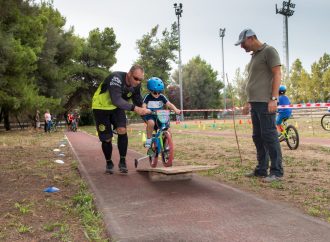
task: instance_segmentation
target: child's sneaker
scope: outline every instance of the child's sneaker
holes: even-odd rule
[[[148,148],[152,147],[151,146],[151,143],[152,139],[146,139],[145,147]]]

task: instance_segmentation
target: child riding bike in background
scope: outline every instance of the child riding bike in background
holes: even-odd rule
[[[150,92],[145,97],[144,96],[142,108],[147,108],[153,111],[158,110],[163,110],[165,105],[168,109],[169,109],[174,111],[176,114],[180,114],[181,112],[180,110],[176,108],[174,104],[173,104],[168,100],[166,96],[160,93],[164,91],[164,84],[162,80],[160,78],[156,77],[151,77],[147,82],[147,88]],[[144,121],[147,123],[146,131],[147,133],[147,137],[145,145],[146,148],[150,148],[152,139],[152,135],[153,131],[158,126],[155,126],[155,125],[157,121],[157,117],[155,117],[155,115],[150,114],[148,115],[143,116]]]
[[[283,119],[287,119],[291,116],[292,112],[292,109],[290,108],[279,108],[278,110],[278,114],[276,118],[276,124],[277,128],[280,133],[279,136],[280,136],[283,129],[282,125]],[[286,86],[282,85],[280,85],[279,90],[279,94],[278,105],[287,105],[291,104],[290,100],[285,94],[287,89]]]

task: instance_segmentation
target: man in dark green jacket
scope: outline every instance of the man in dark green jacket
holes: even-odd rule
[[[93,96],[92,105],[93,113],[95,118],[97,131],[99,138],[102,143],[102,148],[106,161],[106,172],[112,174],[114,165],[112,159],[112,142],[113,130],[116,130],[118,136],[118,140],[117,144],[120,156],[119,169],[121,173],[127,173],[126,157],[128,145],[128,139],[126,126],[127,122],[125,111],[133,111],[142,116],[150,113],[150,109],[142,108],[141,83],[144,78],[144,71],[142,67],[134,64],[128,72],[114,72],[105,79],[100,85]],[[132,99],[132,103],[128,102]]]
[[[279,56],[275,48],[259,41],[255,33],[252,29],[244,29],[239,36],[239,40],[234,44],[242,47],[247,53],[252,52],[250,62],[248,66],[248,74],[246,90],[248,99],[251,109],[251,116],[253,127],[253,133],[252,137],[256,147],[258,164],[253,172],[246,174],[249,177],[265,177],[263,181],[270,182],[282,179],[284,173],[282,163],[282,158],[281,147],[279,143],[275,122],[277,107],[278,92],[281,81],[281,64]],[[271,161],[270,167],[268,176],[269,160]]]

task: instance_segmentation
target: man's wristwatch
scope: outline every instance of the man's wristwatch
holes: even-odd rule
[[[278,98],[273,96],[272,98],[271,96],[271,100],[276,101],[278,100]]]

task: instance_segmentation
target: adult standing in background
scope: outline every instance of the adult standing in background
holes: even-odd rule
[[[151,113],[150,109],[142,108],[141,83],[144,78],[144,71],[142,67],[138,65],[133,65],[128,72],[114,72],[111,74],[100,84],[93,97],[92,106],[99,138],[102,143],[102,149],[106,162],[106,172],[112,174],[114,165],[112,159],[112,143],[113,129],[117,131],[118,137],[117,146],[120,154],[119,169],[121,173],[127,173],[126,157],[128,146],[128,139],[126,126],[127,122],[125,111],[133,111],[139,115],[145,115]],[[131,99],[133,103],[127,102]]]
[[[46,110],[46,111],[44,115],[45,124],[44,131],[46,132],[50,132],[51,120],[51,115],[49,111],[50,110]]]
[[[253,127],[253,133],[252,137],[256,148],[258,164],[252,173],[245,174],[248,177],[264,177],[264,182],[270,182],[282,179],[284,172],[283,173],[281,146],[279,142],[275,123],[277,107],[278,93],[279,87],[281,83],[281,63],[278,53],[275,48],[259,41],[255,33],[252,29],[247,28],[240,32],[239,39],[234,45],[240,45],[247,53],[252,52],[250,62],[248,66],[248,77],[246,89],[248,101],[251,109],[251,116]],[[270,170],[268,176],[269,158],[271,161]]]
[[[40,114],[39,110],[36,110],[35,119],[35,126],[36,130],[39,130],[40,128]]]

